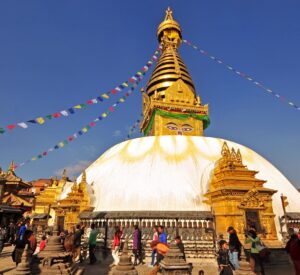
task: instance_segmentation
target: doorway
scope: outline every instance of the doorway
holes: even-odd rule
[[[60,232],[64,231],[64,218],[66,217],[62,216],[58,216],[57,221],[58,232]]]
[[[257,210],[247,210],[245,211],[246,217],[246,228],[248,232],[251,229],[255,229],[257,233],[258,232],[261,232],[261,227],[259,215],[259,211]]]

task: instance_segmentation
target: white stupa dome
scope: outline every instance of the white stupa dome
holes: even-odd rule
[[[280,197],[282,193],[288,197],[288,203],[287,212],[295,212],[300,210],[300,194],[282,173],[264,158],[252,150],[242,145],[224,139],[198,136],[149,136],[125,141],[112,147],[86,169],[87,182],[93,185],[95,199],[94,203],[95,211],[137,211],[141,210],[152,211],[203,211],[210,210],[210,206],[204,203],[204,195],[208,190],[208,186],[215,161],[221,157],[221,148],[225,140],[230,148],[240,149],[243,158],[243,162],[249,169],[259,171],[257,178],[267,180],[264,186],[278,191],[273,197],[273,205],[277,230],[279,232],[278,215],[283,215]],[[80,175],[78,181],[82,180]]]

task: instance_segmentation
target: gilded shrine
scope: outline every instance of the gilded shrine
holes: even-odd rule
[[[243,164],[242,156],[239,149],[236,152],[234,148],[230,150],[226,142],[224,142],[221,153],[221,157],[216,163],[213,172],[212,178],[209,184],[209,191],[204,195],[208,198],[207,203],[212,207],[215,217],[216,231],[225,235],[229,226],[233,226],[241,238],[244,239],[244,233],[254,228],[257,232],[262,233],[265,239],[270,240],[277,240],[277,235],[274,220],[275,216],[272,205],[272,195],[278,191],[264,187],[266,181],[258,179],[254,176],[259,172],[250,170]]]
[[[66,198],[58,200],[55,204],[52,204],[52,207],[55,211],[55,225],[57,225],[59,231],[68,230],[70,233],[79,221],[79,214],[84,211],[92,211],[94,207],[91,207],[90,195],[88,193],[87,188],[86,175],[84,170],[83,172],[81,181],[78,185],[75,180],[71,189]]]

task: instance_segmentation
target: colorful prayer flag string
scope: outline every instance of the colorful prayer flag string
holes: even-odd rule
[[[135,84],[126,92],[124,96],[120,97],[113,105],[108,108],[108,110],[100,115],[88,124],[79,130],[62,141],[58,142],[57,144],[50,148],[44,151],[38,155],[31,158],[22,163],[16,164],[14,168],[17,169],[33,161],[46,157],[48,154],[64,147],[76,139],[85,134],[94,127],[95,127],[97,123],[108,117],[108,115],[115,111],[117,106],[121,103],[124,103],[126,100],[136,88],[141,80],[144,78],[141,74],[133,84]]]
[[[258,87],[262,89],[276,98],[287,103],[289,106],[294,108],[299,111],[300,111],[300,106],[288,100],[283,96],[280,95],[271,89],[263,85],[263,84],[247,74],[241,71],[234,68],[233,66],[229,65],[222,60],[212,55],[206,51],[197,46],[193,44],[188,40],[183,40],[184,43],[190,46],[197,51],[206,56],[217,63],[222,65],[226,67],[229,70],[233,72],[239,76],[251,82]]]
[[[41,116],[34,119],[28,120],[23,122],[15,123],[10,124],[5,127],[0,127],[0,134],[3,134],[12,130],[18,127],[23,129],[27,129],[30,126],[34,124],[39,125],[43,125],[49,120],[54,118],[67,117],[73,114],[78,110],[84,110],[91,105],[101,103],[105,99],[109,99],[111,94],[114,95],[122,91],[126,88],[135,83],[140,76],[144,76],[149,69],[152,65],[157,59],[161,51],[161,45],[159,47],[145,65],[135,74],[129,78],[129,80],[124,82],[113,89],[94,98],[89,100],[85,103],[78,104],[74,106],[49,115],[43,117]]]
[[[136,121],[131,127],[128,132],[125,140],[126,140],[130,139],[132,134],[137,131],[139,127],[138,127],[140,123],[141,122],[143,117],[143,113],[141,113],[139,117]]]

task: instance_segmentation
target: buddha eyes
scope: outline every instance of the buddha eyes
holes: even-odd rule
[[[167,128],[171,130],[178,130],[178,127],[176,126],[168,125]]]
[[[191,128],[186,127],[182,128],[183,131],[188,132],[194,130]]]

